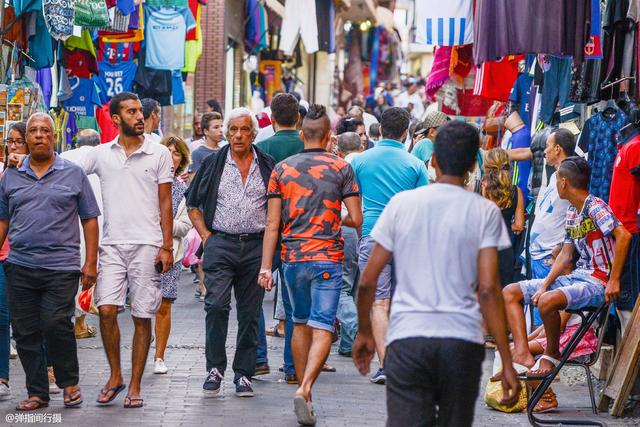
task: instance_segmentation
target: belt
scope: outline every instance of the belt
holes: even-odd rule
[[[265,232],[249,233],[234,234],[226,233],[221,231],[213,230],[213,235],[220,237],[227,240],[236,241],[243,242],[241,241],[246,241],[259,240],[263,239],[264,233]]]

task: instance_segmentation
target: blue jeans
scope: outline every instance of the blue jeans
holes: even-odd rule
[[[7,292],[7,282],[4,270],[4,262],[0,262],[0,378],[5,379],[9,379],[9,363],[10,341],[9,315],[8,311]]]
[[[267,353],[267,347],[265,325],[265,321],[263,308],[261,307],[258,314],[258,345],[256,351],[256,364],[263,364],[268,362]]]
[[[344,241],[344,250],[343,279],[338,306],[337,317],[341,325],[340,333],[339,352],[343,353],[347,353],[351,352],[353,343],[357,332],[357,311],[353,296],[355,291],[359,273],[358,262],[358,238],[356,230],[352,228],[342,226],[342,234]]]
[[[284,373],[288,375],[296,374],[292,353],[291,343],[294,326],[293,319],[293,310],[287,288],[285,284],[284,276],[281,268],[278,272],[280,279],[280,288],[285,315],[285,343],[283,360],[284,358]]]
[[[303,262],[282,263],[285,280],[293,310],[293,322],[301,324],[305,324],[315,329],[320,329],[333,332],[342,284],[342,263],[322,261],[307,261]]]

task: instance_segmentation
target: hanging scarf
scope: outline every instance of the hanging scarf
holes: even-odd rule
[[[433,101],[435,100],[435,96],[439,89],[450,79],[450,75],[449,71],[450,67],[452,48],[448,46],[442,46],[435,49],[434,59],[431,71],[427,77],[426,86],[426,93],[429,100]]]

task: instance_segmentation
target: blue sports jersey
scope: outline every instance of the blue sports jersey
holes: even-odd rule
[[[530,99],[531,85],[534,78],[527,73],[520,73],[511,90],[509,100],[518,105],[519,109],[518,111],[521,118],[526,126],[530,126],[530,104],[529,106]]]
[[[125,91],[131,91],[135,77],[137,68],[137,63],[132,61],[112,64],[107,61],[103,61],[99,63],[100,74],[94,77],[96,85],[98,86],[101,104],[106,104],[115,95]]]
[[[76,113],[76,115],[94,117],[94,107],[101,105],[96,86],[93,80],[75,77],[69,77],[69,84],[72,91],[72,96],[68,99],[62,102],[62,104],[67,111]]]

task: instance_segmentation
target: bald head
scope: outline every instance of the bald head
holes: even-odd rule
[[[91,146],[96,146],[100,144],[100,134],[93,129],[82,129],[77,133],[76,138],[76,147]]]

